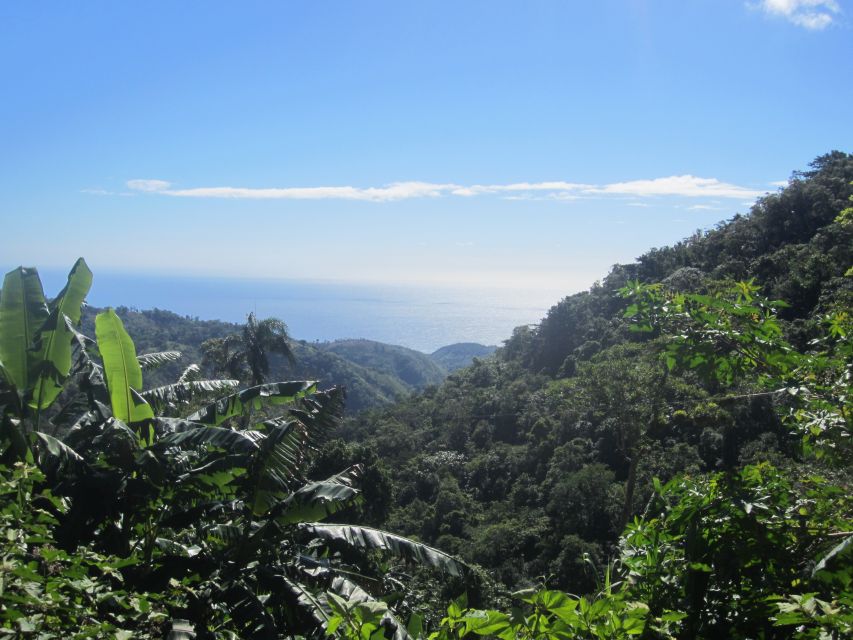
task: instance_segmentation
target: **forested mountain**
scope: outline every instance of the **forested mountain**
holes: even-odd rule
[[[748,215],[737,217],[670,247],[653,249],[630,264],[616,266],[600,283],[555,305],[537,327],[519,327],[494,357],[452,374],[443,384],[390,407],[351,418],[341,431],[342,438],[374,448],[386,467],[392,496],[384,526],[436,545],[490,569],[507,586],[523,586],[544,575],[548,584],[583,593],[593,588],[607,562],[626,523],[644,510],[653,492],[653,480],[736,468],[750,461],[772,460],[784,467],[796,468],[800,442],[774,409],[780,397],[758,393],[752,381],[729,388],[688,368],[670,370],[660,357],[661,339],[633,332],[625,314],[631,302],[617,292],[634,280],[661,284],[664,290],[708,294],[721,291],[733,281],[751,280],[765,297],[788,301],[779,313],[786,337],[802,349],[819,333],[823,315],[834,309],[849,312],[853,298],[853,279],[844,275],[853,262],[853,226],[836,220],[853,191],[853,156],[835,152],[817,159],[808,171],[793,175],[787,188],[759,200]]]

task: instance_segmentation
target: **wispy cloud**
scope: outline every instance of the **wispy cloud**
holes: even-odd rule
[[[840,12],[840,7],[836,0],[761,0],[759,7],[769,14],[782,17],[796,25],[811,30],[820,30],[824,29],[833,23],[836,15]]]
[[[166,190],[170,187],[170,183],[162,180],[142,179],[136,179],[132,180],[128,180],[126,184],[128,188],[139,191],[148,192],[157,192]]]
[[[686,208],[689,210],[720,210],[723,208],[719,207],[710,205],[699,204],[695,205]]]
[[[143,179],[128,180],[127,187],[135,191],[184,198],[324,200],[331,199],[376,202],[385,202],[419,198],[431,198],[451,196],[467,198],[494,195],[507,199],[551,199],[568,200],[585,197],[622,197],[645,198],[663,196],[675,196],[691,198],[755,198],[766,193],[713,179],[688,175],[680,175],[653,179],[611,183],[599,185],[561,181],[526,182],[486,185],[477,184],[468,186],[451,183],[399,182],[377,187],[332,186],[255,188],[222,186],[218,187],[173,188],[171,183],[163,180]]]
[[[117,192],[101,188],[85,188],[80,190],[80,193],[88,195],[105,196],[111,196],[134,197],[138,195],[138,192],[128,191]]]
[[[778,187],[787,187],[790,181],[786,180],[781,180],[779,181],[773,181],[769,183],[771,186]]]

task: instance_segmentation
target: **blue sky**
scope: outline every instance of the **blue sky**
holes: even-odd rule
[[[542,1],[114,3],[0,3],[0,212],[4,227],[0,266],[67,267],[81,254],[95,270],[368,281],[460,283],[576,291],[604,275],[611,264],[631,260],[652,246],[669,244],[741,211],[823,152],[853,149],[853,4],[842,0]]]

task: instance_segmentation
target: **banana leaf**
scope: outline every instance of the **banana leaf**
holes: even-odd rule
[[[349,604],[363,604],[377,601],[371,595],[354,582],[342,576],[336,576],[332,581],[327,591],[342,598]],[[406,628],[389,609],[385,611],[381,619],[383,626],[390,627],[394,629],[392,640],[415,640],[408,632]],[[320,599],[329,606],[325,598],[328,597],[325,593]]]
[[[31,408],[38,411],[48,408],[56,399],[63,389],[72,365],[72,349],[75,337],[68,325],[79,325],[83,305],[92,283],[93,275],[81,257],[75,264],[68,276],[67,284],[49,306],[49,315],[36,334],[33,347],[35,354],[31,369],[30,376],[34,383],[32,393],[28,403]]]
[[[259,450],[259,441],[263,442],[263,435],[257,432],[249,430],[235,430],[217,427],[201,426],[176,431],[160,438],[155,446],[159,449],[177,446],[186,447],[194,447],[205,446],[218,448],[233,453],[245,453]]]
[[[49,313],[38,272],[35,268],[19,267],[5,275],[0,302],[0,359],[3,363],[6,376],[21,398],[25,397],[31,387],[31,370],[35,357],[31,349],[35,336],[48,317]]]
[[[214,426],[218,425],[230,418],[241,415],[250,410],[257,410],[266,405],[283,405],[290,404],[316,391],[316,383],[312,381],[294,381],[270,383],[251,387],[234,394],[222,398],[187,417],[188,420]]]
[[[279,524],[291,524],[301,522],[321,520],[327,516],[356,503],[360,500],[360,491],[354,486],[360,478],[362,473],[362,465],[355,465],[341,473],[322,481],[308,483],[290,495],[282,502],[275,506],[270,515],[277,520]]]
[[[166,385],[144,391],[140,394],[156,411],[161,411],[168,407],[175,407],[181,404],[187,404],[199,396],[237,387],[240,381],[235,380],[190,380]]]
[[[293,487],[299,480],[299,475],[305,466],[309,449],[309,439],[305,427],[296,420],[272,429],[262,443],[251,468],[254,489],[250,503],[254,514],[259,516],[266,513],[285,496],[290,493]]]
[[[325,541],[370,550],[379,550],[418,564],[434,567],[454,576],[461,576],[466,568],[462,562],[439,550],[403,537],[369,527],[313,523],[307,523],[300,526],[301,530]]]
[[[4,446],[6,441],[10,445],[4,450],[0,451],[0,463],[7,464],[20,460],[24,460],[28,462],[32,462],[33,458],[31,450],[24,432],[21,427],[21,421],[3,412],[4,407],[0,407],[0,446]]]
[[[199,365],[195,364],[190,364],[182,373],[177,382],[182,383],[194,381],[199,379],[200,375],[200,369]]]
[[[36,442],[36,460],[40,468],[47,473],[60,474],[66,471],[73,471],[85,467],[85,461],[75,450],[63,442],[47,434],[40,432],[35,432],[33,436]]]
[[[122,322],[111,308],[96,316],[96,337],[103,362],[105,375],[114,417],[128,424],[132,424],[152,419],[154,415],[151,406],[138,394],[142,387],[142,371],[136,356],[135,346],[125,330]]]
[[[293,600],[294,604],[309,614],[316,624],[321,625],[325,625],[329,620],[331,616],[327,604],[324,602],[325,598],[321,598],[306,586],[294,580],[281,576],[285,590],[287,591]]]
[[[181,352],[177,351],[163,351],[138,355],[137,358],[141,368],[145,370],[153,369],[167,363],[179,360],[182,356]]]

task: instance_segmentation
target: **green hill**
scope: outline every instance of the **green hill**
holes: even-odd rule
[[[348,339],[319,344],[319,348],[325,352],[335,354],[349,361],[370,369],[384,372],[397,378],[412,389],[419,389],[442,382],[446,376],[446,371],[427,355],[411,349],[364,339]]]
[[[444,346],[433,352],[430,357],[446,371],[452,372],[472,364],[475,358],[484,358],[493,354],[497,348],[496,346],[487,346],[476,343],[455,343],[455,344]]]

